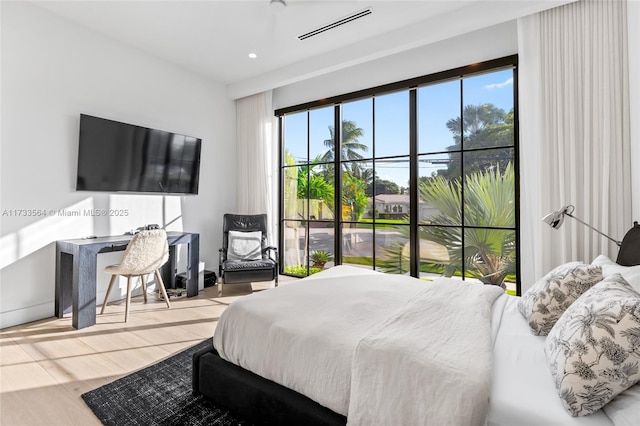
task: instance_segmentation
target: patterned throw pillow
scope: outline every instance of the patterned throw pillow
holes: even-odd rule
[[[581,416],[589,414],[601,408],[617,395],[640,380],[640,294],[636,291],[617,273],[594,286],[569,307],[550,332],[545,343],[545,351],[559,396],[568,412],[573,416]]]
[[[527,290],[518,303],[518,308],[520,312],[528,322],[532,332],[536,335],[547,335],[560,317],[575,300],[591,287],[603,279],[602,272],[599,266],[583,264],[579,262],[571,262],[557,267],[546,275]]]

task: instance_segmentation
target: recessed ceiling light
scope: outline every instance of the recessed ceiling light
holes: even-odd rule
[[[257,54],[252,52],[253,53],[249,53],[248,56],[249,58],[253,59],[257,58]]]

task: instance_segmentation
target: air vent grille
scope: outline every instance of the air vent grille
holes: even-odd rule
[[[336,21],[318,28],[302,35],[298,36],[298,40],[304,40],[340,26],[371,14],[373,9],[369,7],[365,9],[340,19]]]

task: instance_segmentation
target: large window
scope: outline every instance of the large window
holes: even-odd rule
[[[282,128],[281,193],[281,225],[282,273],[303,277],[336,264],[351,264],[383,271],[430,278],[442,275],[500,285],[514,292],[518,291],[518,255],[517,106],[515,100],[517,76],[516,57],[510,57],[335,98],[321,105],[310,104],[278,111]]]

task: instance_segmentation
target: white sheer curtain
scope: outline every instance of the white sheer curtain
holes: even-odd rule
[[[278,239],[275,233],[277,222],[277,212],[274,207],[276,204],[274,200],[277,184],[274,173],[275,168],[273,163],[277,157],[277,150],[274,142],[274,119],[272,105],[272,91],[262,93],[236,100],[236,135],[237,169],[236,175],[237,183],[237,213],[246,214],[256,214],[267,213],[269,221],[268,238],[272,245],[276,245]]]
[[[640,116],[640,24],[640,0],[631,0],[627,2],[629,60],[629,78],[630,100],[630,117],[637,118],[631,120],[631,158],[636,159],[640,158],[640,120],[636,119]],[[632,167],[632,193],[633,202],[632,210],[634,220],[640,221],[640,167]]]
[[[568,217],[560,230],[554,230],[541,221],[542,216],[567,204],[575,205],[574,215],[619,240],[631,226],[631,175],[628,58],[626,2],[613,0],[583,0],[520,19],[518,23],[519,53],[520,159],[521,191],[521,275],[523,291],[554,266],[573,259],[589,262],[599,254],[607,254],[614,259],[618,255],[615,244]]]

